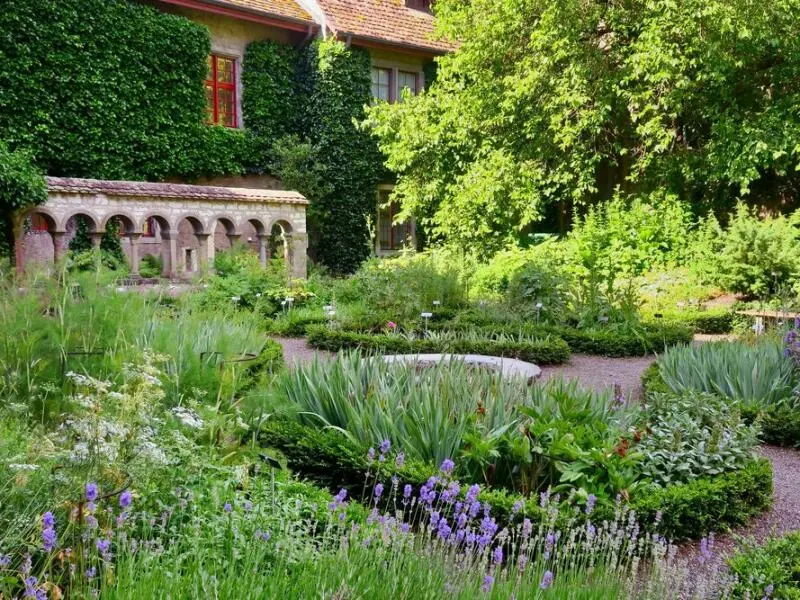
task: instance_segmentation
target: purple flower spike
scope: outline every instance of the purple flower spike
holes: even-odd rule
[[[381,496],[384,490],[384,485],[381,483],[377,483],[375,486],[374,490],[374,494],[375,502],[377,502]]]
[[[450,459],[446,458],[442,463],[440,467],[441,472],[447,475],[451,474],[456,464]]]
[[[51,552],[54,548],[56,544],[57,538],[56,531],[52,528],[45,528],[42,533],[43,548],[45,552]]]
[[[230,502],[226,502],[223,507],[224,512],[229,513],[233,512],[232,511],[232,506]]]
[[[368,460],[371,464],[375,459],[376,455],[375,449],[371,447],[368,451],[367,456]]]
[[[11,565],[11,557],[7,555],[0,555],[0,569],[4,569]]]
[[[597,498],[594,494],[590,494],[587,498],[586,507],[586,514],[589,515],[591,514],[595,506]]]
[[[404,485],[403,496],[406,499],[410,498],[410,497],[412,493],[412,486],[409,484]]]
[[[484,577],[481,589],[484,593],[488,593],[492,588],[494,581],[494,577],[488,574]]]
[[[52,513],[49,511],[43,514],[42,520],[42,524],[43,528],[51,528],[55,527],[55,519]]]
[[[93,502],[97,499],[98,495],[98,487],[96,483],[87,483],[85,489],[85,494],[86,498],[89,502]]]
[[[396,457],[395,464],[396,468],[400,468],[404,466],[405,460],[405,454],[403,453],[399,453]]]
[[[524,504],[522,500],[517,500],[514,504],[512,508],[512,514],[516,515],[516,514],[520,512],[524,506]]]
[[[503,551],[501,546],[498,546],[494,549],[493,554],[493,560],[496,565],[498,565],[502,563],[503,559]]]
[[[129,507],[132,502],[132,495],[130,491],[126,490],[122,492],[120,497],[119,502],[120,507],[125,508]]]
[[[549,589],[552,586],[554,578],[553,572],[547,569],[543,575],[539,588],[543,590]]]
[[[381,454],[385,454],[389,451],[391,447],[391,443],[389,439],[384,439],[381,443],[379,447],[379,450]]]

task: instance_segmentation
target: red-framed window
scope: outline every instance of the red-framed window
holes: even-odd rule
[[[379,190],[379,204],[378,221],[379,249],[388,251],[399,250],[411,240],[411,223],[407,221],[394,224],[395,217],[399,212],[399,207],[394,203],[388,203],[389,190]]]
[[[208,57],[208,77],[206,81],[207,113],[208,122],[233,128],[237,127],[236,64],[234,59],[213,54]]]
[[[49,225],[46,218],[42,214],[34,213],[30,215],[30,232],[49,232]]]
[[[145,220],[142,233],[143,237],[150,238],[154,238],[156,234],[156,220],[154,217],[150,217]]]

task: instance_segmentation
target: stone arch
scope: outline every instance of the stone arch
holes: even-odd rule
[[[145,216],[139,224],[140,229],[144,227],[145,223],[152,219],[158,224],[160,231],[165,231],[169,232],[173,230],[172,222],[162,214],[158,212],[153,212],[145,215]]]
[[[242,233],[237,223],[236,219],[227,214],[218,214],[210,219],[207,226],[207,230],[212,237],[209,245],[213,244],[214,252],[230,249],[236,242],[240,240]],[[218,227],[222,224],[222,228]]]
[[[197,272],[206,265],[209,252],[208,241],[210,236],[201,220],[193,215],[180,215],[176,222],[178,270],[185,275]]]
[[[72,219],[83,218],[87,220],[89,228],[89,232],[93,234],[98,234],[103,232],[103,229],[100,225],[100,219],[95,215],[88,211],[82,210],[78,210],[69,213],[64,217],[60,224],[60,229],[67,231],[68,229],[68,225]]]
[[[113,219],[117,219],[121,225],[120,230],[120,234],[127,236],[136,233],[141,233],[141,224],[127,212],[117,211],[106,216],[101,223],[101,229],[105,231],[109,222]]]
[[[175,277],[177,265],[176,250],[176,234],[173,223],[161,212],[151,212],[146,214],[139,224],[140,231],[145,231],[147,222],[154,221],[158,229],[147,236],[144,245],[139,238],[132,247],[131,262],[132,266],[131,271],[133,276],[138,276],[139,268],[139,253],[143,256],[159,256],[162,266],[162,277]]]
[[[21,222],[25,222],[26,221],[35,215],[39,215],[45,219],[47,223],[49,232],[53,232],[58,230],[59,220],[55,214],[47,208],[39,206],[35,206],[25,211],[22,215]]]

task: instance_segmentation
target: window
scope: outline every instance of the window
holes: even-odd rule
[[[37,213],[30,214],[30,232],[49,232],[49,226],[47,221],[45,217],[41,214]]]
[[[145,220],[142,236],[148,238],[154,238],[156,234],[156,221],[154,217],[150,217]]]
[[[374,98],[378,100],[382,100],[387,102],[391,101],[391,96],[390,92],[391,86],[391,70],[387,68],[383,68],[373,67],[371,72],[372,74],[372,93]]]
[[[212,54],[208,59],[208,78],[206,82],[207,108],[207,116],[208,122],[233,128],[237,127],[236,102],[236,67],[234,59],[222,57]]]
[[[387,204],[390,190],[379,190],[379,201],[380,203],[378,216],[379,236],[379,249],[389,251],[402,249],[404,245],[411,240],[411,223],[407,221],[398,224],[394,224],[394,220],[400,208],[394,203]]]
[[[431,5],[433,4],[433,0],[406,0],[406,7],[418,10],[429,12],[431,11]]]
[[[402,91],[405,89],[409,89],[412,95],[416,95],[418,91],[417,87],[418,85],[418,76],[416,72],[398,71],[398,93],[397,97],[398,101],[402,101]]]

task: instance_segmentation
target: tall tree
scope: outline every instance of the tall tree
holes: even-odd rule
[[[541,217],[546,206],[557,201],[583,203],[620,193],[645,195],[659,189],[706,206],[731,205],[739,196],[777,202],[793,196],[800,185],[800,0],[471,0],[439,0],[435,6],[441,35],[459,40],[458,50],[438,60],[438,79],[426,92],[401,104],[372,107],[368,120],[391,169],[400,174],[395,193],[405,212],[423,220],[433,235],[464,247],[489,252],[511,242]]]

